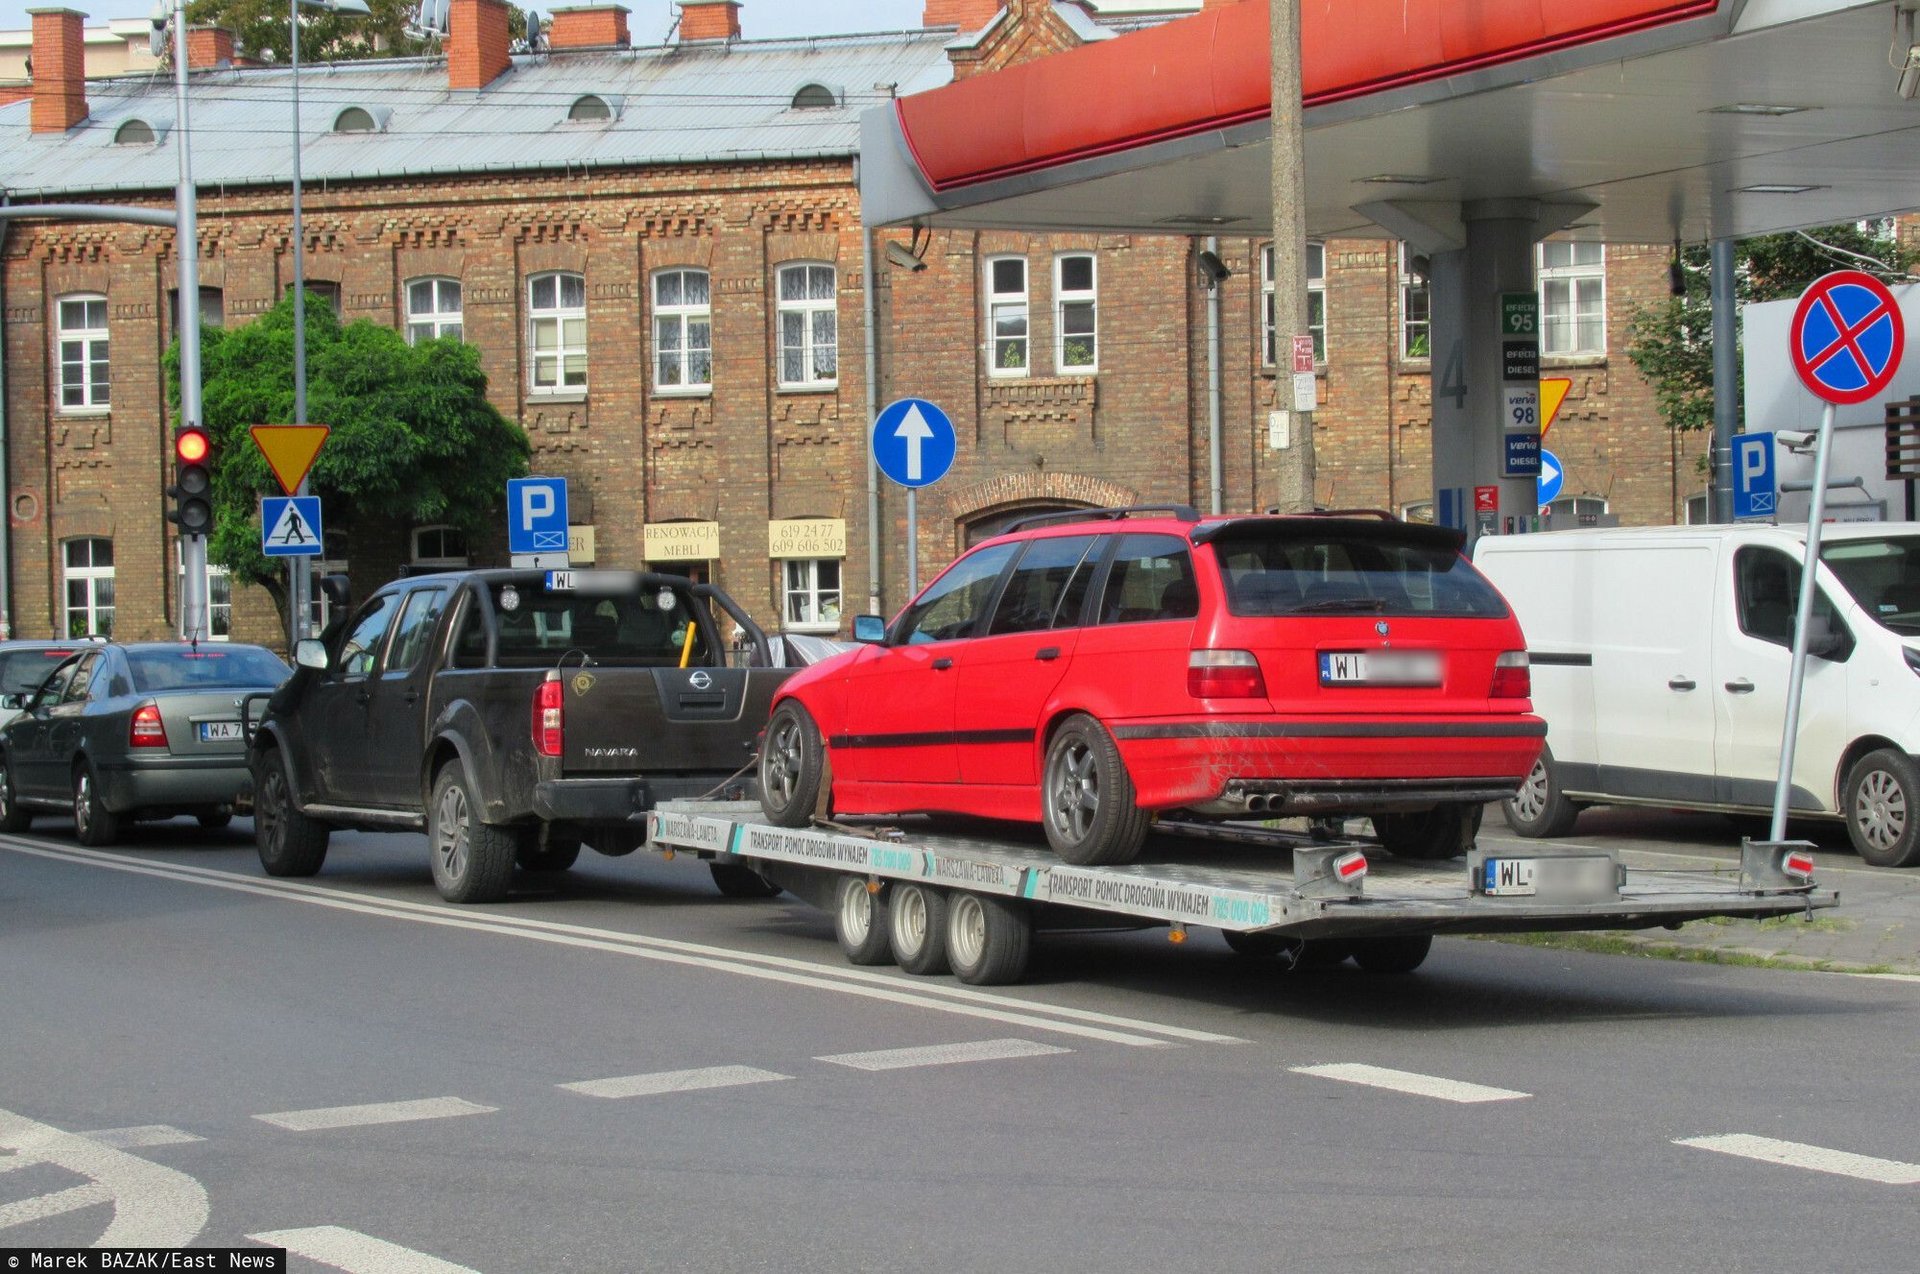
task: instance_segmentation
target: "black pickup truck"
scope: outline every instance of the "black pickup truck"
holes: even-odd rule
[[[507,892],[514,870],[557,871],[571,867],[584,843],[607,855],[629,854],[645,841],[644,813],[666,798],[749,794],[751,755],[775,689],[791,668],[729,665],[717,609],[747,635],[750,665],[772,663],[768,638],[722,590],[672,575],[619,571],[477,570],[411,577],[385,585],[321,639],[296,644],[296,674],[270,698],[250,741],[257,847],[265,871],[276,876],[310,876],[322,868],[332,828],[427,832],[437,890],[450,902],[498,901]],[[743,865],[714,862],[714,881],[729,895],[772,891]]]

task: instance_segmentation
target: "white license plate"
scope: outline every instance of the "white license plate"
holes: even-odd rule
[[[1319,652],[1320,680],[1323,685],[1368,685],[1435,686],[1442,682],[1442,666],[1440,654],[1434,651],[1375,650],[1347,652]]]
[[[1557,855],[1537,858],[1489,858],[1485,860],[1480,885],[1482,893],[1488,896],[1535,896],[1569,902],[1603,901],[1618,895],[1618,871],[1613,859],[1604,855]]]
[[[200,742],[216,742],[239,741],[244,740],[243,724],[237,721],[216,721],[214,722],[200,722],[198,728]]]
[[[1487,859],[1484,865],[1484,877],[1483,892],[1490,896],[1534,895],[1536,891],[1536,861],[1531,859]]]

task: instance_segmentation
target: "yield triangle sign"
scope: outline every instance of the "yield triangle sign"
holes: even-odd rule
[[[1558,377],[1542,377],[1539,381],[1539,413],[1542,437],[1548,432],[1572,386],[1572,378]]]
[[[250,432],[256,445],[267,461],[284,492],[290,496],[295,494],[314,463],[318,453],[330,434],[329,425],[263,425],[251,427]]]

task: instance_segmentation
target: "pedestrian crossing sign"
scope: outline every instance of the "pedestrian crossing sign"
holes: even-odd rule
[[[263,553],[267,556],[320,556],[323,546],[321,499],[316,496],[298,497],[263,497],[262,504]]]

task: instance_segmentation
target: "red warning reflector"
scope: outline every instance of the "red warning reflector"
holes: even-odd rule
[[[1336,877],[1343,882],[1358,880],[1366,874],[1368,869],[1367,859],[1361,851],[1354,851],[1337,858],[1333,864],[1333,870]]]
[[[1795,851],[1785,855],[1781,864],[1781,869],[1784,874],[1806,881],[1811,879],[1814,872],[1815,862],[1808,853]]]

